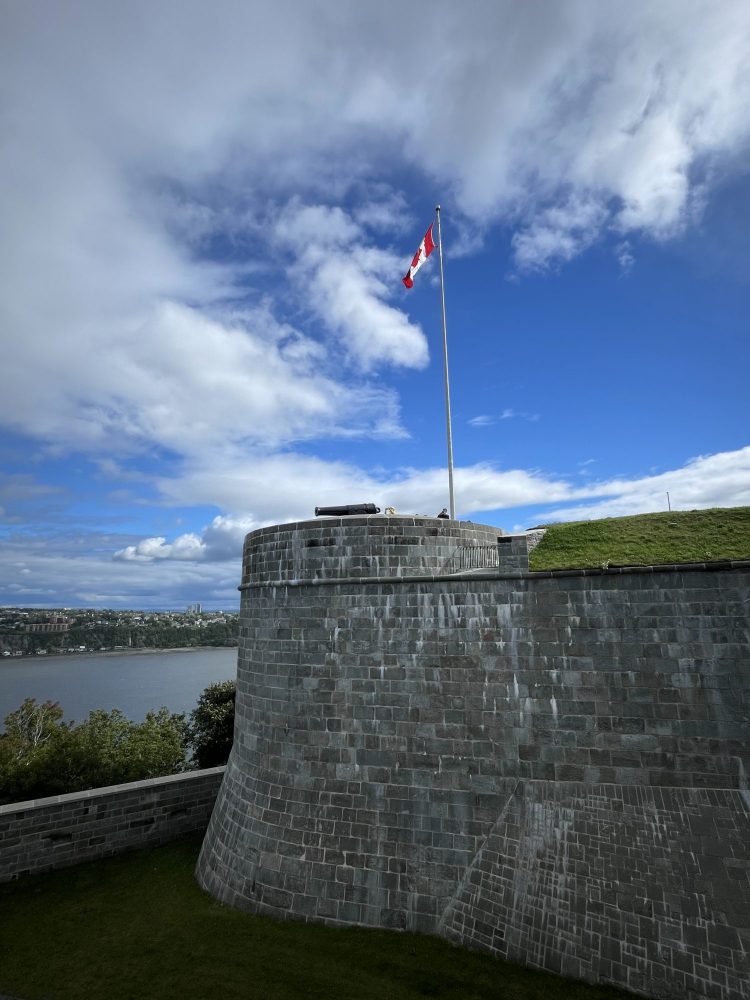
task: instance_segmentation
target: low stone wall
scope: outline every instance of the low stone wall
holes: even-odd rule
[[[134,848],[162,843],[206,828],[225,770],[224,766],[0,806],[0,882],[5,882],[23,875],[69,866]]]

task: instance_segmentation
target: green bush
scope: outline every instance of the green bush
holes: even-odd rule
[[[196,709],[191,713],[188,728],[188,742],[192,749],[194,763],[200,768],[219,766],[227,762],[233,741],[236,688],[234,681],[229,680],[209,685],[200,696]]]
[[[204,768],[225,764],[232,746],[234,721],[235,683],[231,680],[209,685],[202,693],[188,723],[183,714],[172,714],[165,708],[150,712],[141,723],[130,721],[118,710],[95,710],[80,724],[64,721],[62,707],[56,702],[48,701],[41,704],[30,698],[5,718],[5,732],[0,735],[0,804],[112,785],[175,773],[194,767]]]
[[[62,720],[63,712],[57,702],[36,703],[35,699],[26,699],[20,708],[5,718],[6,732],[0,736],[0,802],[5,803],[111,785],[184,771],[188,768],[185,719],[183,714],[171,714],[165,708],[149,713],[141,724],[129,720],[119,711],[93,710],[86,720],[77,725]]]

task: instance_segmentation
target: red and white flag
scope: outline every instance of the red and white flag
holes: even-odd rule
[[[413,279],[419,269],[434,249],[435,246],[432,235],[432,223],[426,233],[417,251],[414,256],[409,269],[403,280],[404,285],[408,288],[413,287]]]

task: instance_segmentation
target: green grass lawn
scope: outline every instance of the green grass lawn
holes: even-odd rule
[[[750,507],[658,513],[602,520],[550,525],[540,545],[531,554],[529,567],[533,570],[716,561],[721,560],[750,558]]]
[[[235,998],[331,998],[337,1000],[390,1000],[431,997],[446,1000],[592,1000],[630,996],[607,987],[595,987],[510,965],[427,936],[357,928],[341,929],[249,916],[222,906],[200,890],[192,875],[201,839],[195,836],[163,846],[38,876],[0,887],[0,992],[30,1000],[132,1000],[143,997],[158,1000],[231,1000]]]

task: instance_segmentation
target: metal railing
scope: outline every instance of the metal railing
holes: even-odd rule
[[[500,567],[499,545],[461,545],[456,548],[448,561],[447,570],[455,572],[471,569],[490,568]]]

